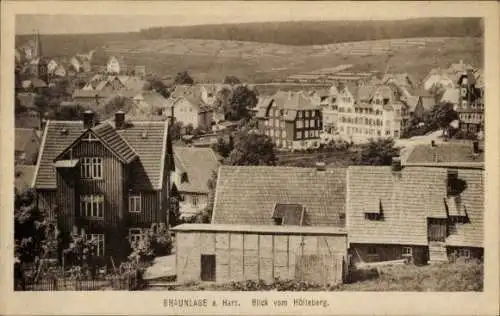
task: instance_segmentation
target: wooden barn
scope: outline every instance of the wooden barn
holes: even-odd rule
[[[342,283],[347,272],[346,266],[347,250],[347,234],[344,228],[338,227],[284,226],[260,225],[188,224],[184,224],[173,228],[176,234],[176,256],[177,278],[178,282],[203,281],[213,281],[223,283],[232,281],[261,280],[271,282],[277,279],[284,280],[294,279],[327,284],[337,284]]]

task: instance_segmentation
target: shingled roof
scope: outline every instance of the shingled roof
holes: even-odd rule
[[[433,163],[437,164],[442,163],[477,163],[484,162],[484,152],[480,151],[477,155],[473,153],[473,145],[471,141],[470,144],[464,143],[456,143],[451,142],[447,143],[437,143],[433,146],[430,144],[417,144],[413,146],[407,156],[406,163],[414,164],[417,163]]]
[[[447,218],[446,208],[450,206],[447,197],[447,168],[405,167],[400,173],[394,174],[389,166],[349,166],[347,173],[347,205],[346,210],[347,226],[349,233],[349,243],[391,244],[412,245],[427,245],[427,218]],[[447,244],[453,246],[461,246],[482,247],[483,236],[484,190],[483,177],[484,171],[479,169],[459,169],[458,178],[464,180],[467,184],[467,188],[461,194],[461,209],[466,210],[470,220],[468,224],[457,224],[446,239]],[[373,220],[365,218],[365,213],[383,213],[383,220]]]
[[[214,171],[217,172],[219,165],[218,159],[214,152],[211,148],[178,147],[173,147],[175,168],[181,172],[185,172],[187,175],[187,181],[176,184],[177,189],[182,192],[203,193],[208,193],[208,180],[210,180]]]
[[[128,123],[126,128],[117,130],[113,128],[112,123],[108,122],[101,123],[91,130],[109,147],[124,160],[139,165],[133,171],[134,185],[139,189],[148,190],[157,190],[162,188],[164,162],[167,152],[167,122],[147,121],[136,121]],[[38,189],[55,189],[56,185],[55,171],[53,167],[54,159],[64,151],[86,132],[83,128],[83,121],[47,121],[42,142],[38,164],[34,179],[33,186]],[[138,159],[133,158],[138,155]]]
[[[344,213],[345,203],[345,191],[346,169],[342,168],[319,171],[314,168],[308,168],[257,166],[220,166],[219,171],[212,223],[217,224],[239,224],[262,225],[274,225],[272,214],[276,204],[299,204],[305,207],[304,225],[317,226],[343,226],[340,214]]]

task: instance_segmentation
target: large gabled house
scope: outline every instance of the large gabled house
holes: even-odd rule
[[[105,258],[113,257],[116,262],[126,257],[128,246],[128,237],[137,239],[142,229],[150,227],[152,223],[168,223],[170,172],[173,167],[173,158],[167,122],[134,121],[126,122],[123,113],[117,113],[113,121],[96,122],[93,112],[86,111],[83,121],[47,121],[32,186],[37,191],[39,208],[56,217],[64,239],[75,227],[79,230],[84,229],[88,237],[98,241],[97,256]]]
[[[182,85],[175,88],[163,109],[163,116],[170,117],[173,115],[176,121],[180,122],[185,126],[191,125],[194,128],[199,128],[203,130],[210,130],[212,125],[213,117],[213,108],[204,100],[202,92],[198,86],[186,86]]]
[[[478,157],[478,161],[457,161],[455,155],[447,156],[443,154],[441,159],[437,161],[433,152],[420,147],[411,153],[403,166],[399,159],[395,159],[392,166],[349,166],[347,173],[346,213],[349,245],[352,257],[355,263],[362,262],[387,261],[407,258],[418,264],[424,264],[428,262],[444,262],[454,257],[483,258],[484,178],[484,164]]]
[[[279,91],[274,95],[267,99],[263,99],[258,105],[256,116],[257,122],[257,128],[260,133],[269,136],[272,140],[276,147],[291,150],[299,150],[311,148],[318,148],[320,144],[319,137],[323,124],[320,104],[314,102],[314,99],[302,92],[290,92]]]
[[[219,167],[216,189],[216,193],[212,219],[212,224],[261,225],[325,226],[336,227],[344,227],[345,206],[346,168],[333,168],[329,169],[315,168],[280,167],[262,166],[223,166]]]

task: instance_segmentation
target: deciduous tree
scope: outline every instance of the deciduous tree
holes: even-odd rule
[[[230,165],[276,165],[277,160],[274,149],[274,144],[269,136],[253,133],[246,133],[240,132],[235,138],[235,145],[229,156],[225,160],[226,163]]]
[[[255,107],[258,101],[257,96],[254,91],[250,90],[245,86],[239,86],[234,89],[229,100],[228,107],[226,111],[226,118],[232,120],[238,120],[248,117],[248,109]]]
[[[356,165],[390,165],[392,161],[392,157],[399,156],[399,149],[395,147],[395,143],[393,139],[370,139],[369,143],[362,146],[362,149],[354,160]]]
[[[182,71],[177,74],[174,80],[174,84],[177,85],[193,85],[194,83],[194,81],[187,71]]]

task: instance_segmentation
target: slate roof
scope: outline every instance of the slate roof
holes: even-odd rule
[[[344,213],[345,203],[345,194],[346,168],[334,168],[323,171],[318,171],[314,168],[306,168],[263,166],[220,166],[216,190],[216,195],[212,220],[213,224],[239,224],[262,225],[274,225],[272,214],[276,204],[302,204],[305,208],[304,225],[317,226],[343,226],[339,213]]]
[[[446,187],[447,168],[406,167],[400,172],[400,176],[395,175],[389,166],[349,166],[347,173],[347,202],[346,213],[349,243],[391,244],[410,245],[427,245],[427,217],[446,219],[447,196]],[[467,188],[461,194],[461,207],[467,210],[470,220],[469,224],[456,224],[451,233],[446,239],[446,244],[454,246],[461,246],[482,247],[483,236],[484,192],[484,171],[479,169],[459,169],[458,178],[467,182]],[[383,211],[383,220],[370,220],[365,218],[365,212],[379,212],[380,207]]]
[[[32,141],[39,141],[38,137],[36,133],[35,129],[25,128],[15,128],[15,150],[18,151],[25,151],[27,145],[32,143]]]
[[[413,146],[406,159],[406,163],[456,163],[479,162],[484,162],[484,152],[481,151],[478,155],[473,155],[473,146],[472,141],[470,144],[456,143],[450,142],[448,143],[436,143],[434,147],[430,144],[418,144]]]
[[[93,128],[94,131],[124,157],[132,157],[132,150],[139,158],[133,161],[132,164],[137,164],[133,169],[131,176],[134,180],[133,185],[142,190],[161,190],[163,183],[164,163],[167,147],[167,123],[163,121],[159,122],[153,121],[135,121],[129,123],[125,129],[116,130],[112,133],[110,127],[114,125],[108,121]],[[34,180],[34,187],[38,189],[56,189],[55,171],[53,167],[54,159],[84,133],[82,121],[49,121],[46,125],[42,142],[38,164]],[[60,133],[64,129],[67,133]],[[143,137],[144,132],[146,137]],[[124,158],[130,160],[131,158]]]
[[[176,184],[177,189],[182,192],[201,193],[208,193],[209,191],[207,183],[211,178],[214,171],[217,172],[219,165],[218,159],[214,152],[211,148],[178,147],[173,147],[174,157],[174,162],[176,170],[178,169],[181,173],[184,172],[187,174],[187,182],[179,183]]]

